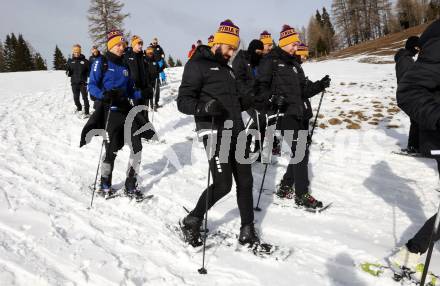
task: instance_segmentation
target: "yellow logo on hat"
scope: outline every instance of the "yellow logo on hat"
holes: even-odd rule
[[[218,32],[225,33],[233,34],[234,35],[238,35],[239,33],[239,28],[230,26],[220,26],[218,30]]]
[[[288,37],[288,36],[296,34],[295,30],[293,29],[289,29],[285,31],[280,33],[280,36],[281,38]]]

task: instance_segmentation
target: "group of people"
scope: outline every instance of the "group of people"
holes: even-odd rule
[[[422,156],[435,159],[440,173],[440,102],[439,98],[440,94],[440,20],[436,20],[424,31],[420,37],[415,36],[408,38],[405,47],[397,52],[395,57],[396,65],[396,73],[398,86],[397,91],[397,98],[398,106],[410,117],[411,121],[407,153],[421,153]],[[429,219],[425,223],[413,237],[389,259],[395,265],[409,269],[414,270],[420,262],[421,255],[425,253],[432,244],[440,239],[440,233],[432,231],[436,228],[436,214]],[[418,54],[417,62],[413,58]]]
[[[164,69],[166,68],[164,51],[158,42],[158,38],[154,38],[150,45],[143,51],[143,40],[138,36],[133,36],[131,40],[131,46],[125,40],[124,58],[125,64],[129,67],[131,76],[135,83],[135,88],[141,91],[143,99],[148,106],[155,111],[160,107],[159,101],[160,99],[160,86],[166,84],[166,76]],[[88,61],[82,53],[80,44],[75,44],[72,48],[72,57],[67,60],[66,71],[67,76],[71,78],[71,83],[76,113],[82,113],[84,118],[90,117],[90,106],[88,96],[88,79],[94,65],[95,61],[100,60],[101,63],[107,60],[106,55],[102,55],[96,45],[92,47],[90,59],[89,57]],[[89,92],[91,101],[97,100],[95,96]],[[84,103],[81,105],[80,94]]]
[[[140,37],[135,35],[131,37],[129,45],[119,30],[111,30],[107,36],[107,52],[103,56],[95,46],[89,61],[83,56],[79,45],[73,46],[73,55],[68,64],[67,72],[71,79],[77,111],[81,110],[79,99],[78,90],[83,93],[85,114],[89,114],[89,106],[87,98],[87,90],[94,103],[94,111],[83,128],[80,145],[82,147],[90,141],[89,132],[95,130],[105,130],[105,153],[102,160],[100,186],[97,194],[107,197],[111,196],[116,192],[112,187],[112,174],[117,153],[127,142],[124,132],[124,125],[131,110],[136,106],[145,106],[135,115],[132,125],[130,135],[130,161],[127,171],[124,191],[127,196],[139,198],[143,196],[138,187],[137,178],[141,161],[142,144],[141,139],[156,139],[153,126],[139,134],[136,133],[139,129],[149,123],[148,110],[156,111],[159,106],[160,84],[160,74],[165,67],[163,50],[155,39],[147,49],[143,51],[143,41]]]
[[[326,76],[320,80],[313,82],[306,77],[301,66],[302,61],[307,55],[305,45],[301,43],[299,35],[291,26],[284,25],[280,33],[278,45],[275,45],[271,34],[266,31],[260,34],[260,39],[252,40],[247,50],[238,51],[230,67],[229,62],[239,47],[240,40],[239,29],[232,21],[226,20],[220,24],[218,30],[209,40],[207,45],[198,45],[184,69],[182,80],[177,99],[177,107],[182,113],[194,116],[197,131],[208,153],[209,167],[214,182],[203,192],[196,205],[182,221],[181,227],[186,240],[193,246],[202,245],[201,226],[205,213],[219,200],[231,191],[233,176],[237,187],[237,201],[241,219],[239,242],[243,244],[258,244],[260,240],[254,226],[253,192],[253,177],[251,164],[238,159],[240,139],[248,140],[240,135],[245,128],[241,113],[246,110],[258,127],[260,152],[264,152],[263,133],[266,140],[271,141],[269,137],[274,135],[264,131],[267,125],[272,125],[286,137],[290,130],[292,139],[285,141],[291,148],[293,158],[301,144],[298,134],[309,129],[309,121],[312,117],[312,110],[309,99],[330,86],[330,77]],[[320,208],[324,205],[310,194],[308,172],[309,142],[306,141],[303,159],[299,162],[289,165],[277,189],[277,196],[283,199],[293,199],[298,206],[309,208]],[[246,144],[245,157],[250,157],[249,144]]]
[[[259,38],[251,41],[247,49],[237,52],[240,42],[239,28],[231,20],[225,20],[220,25],[216,33],[209,38],[206,46],[201,41],[193,48],[185,66],[177,98],[177,107],[180,112],[194,116],[197,131],[207,153],[212,182],[202,193],[193,209],[181,220],[181,228],[186,241],[194,247],[202,244],[201,225],[206,213],[218,201],[231,191],[234,177],[236,186],[237,202],[241,220],[239,243],[252,245],[261,243],[254,226],[253,175],[251,165],[255,160],[247,160],[253,155],[241,113],[246,111],[254,123],[255,147],[260,161],[264,163],[263,156],[267,145],[273,144],[273,134],[265,130],[280,130],[282,138],[291,148],[292,159],[277,187],[276,194],[280,199],[291,199],[300,207],[320,209],[324,205],[310,194],[308,170],[309,149],[311,142],[309,130],[310,120],[313,116],[310,98],[325,91],[330,85],[331,81],[328,75],[317,81],[307,79],[301,65],[308,56],[307,46],[302,43],[298,33],[288,25],[283,25],[277,45],[270,33],[263,30]],[[83,95],[85,111],[88,115],[87,89],[95,103],[95,111],[84,127],[81,137],[81,146],[89,142],[88,133],[95,128],[106,130],[105,153],[102,162],[99,195],[112,196],[112,173],[117,152],[127,143],[124,137],[124,124],[132,108],[139,105],[157,106],[158,101],[150,105],[154,92],[160,89],[157,83],[162,67],[159,60],[164,58],[163,51],[156,41],[144,53],[142,39],[136,35],[131,38],[131,48],[127,48],[125,39],[120,31],[113,30],[108,34],[107,53],[102,56],[95,47],[89,61],[83,56],[79,45],[73,46],[73,56],[68,63],[68,73],[71,78],[75,101],[78,110],[82,109],[79,100],[79,93]],[[440,93],[440,21],[436,20],[419,38],[413,37],[408,39],[406,47],[396,55],[396,72],[398,79],[397,99],[399,105],[410,117],[416,132],[411,127],[412,142],[418,141],[418,146],[410,142],[409,147],[437,160],[440,172],[440,157],[431,154],[431,150],[440,150],[440,101],[436,98]],[[151,139],[155,137],[154,127],[138,134],[139,129],[149,122],[147,110],[134,116],[130,137],[131,156],[124,189],[128,196],[143,196],[137,185],[142,147],[141,138]],[[436,217],[432,216],[415,236],[390,259],[401,267],[413,267],[423,253],[427,251]],[[304,154],[298,162],[291,163],[298,153]],[[239,157],[241,146],[245,146],[243,158]],[[417,62],[412,58],[419,52]],[[437,233],[433,240],[440,239]]]

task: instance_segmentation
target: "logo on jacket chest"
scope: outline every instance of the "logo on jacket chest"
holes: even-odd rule
[[[295,73],[298,73],[298,71],[296,67],[294,65],[293,68],[292,68]]]
[[[129,73],[127,69],[124,69],[123,72],[122,72],[125,77],[128,77],[129,75]]]
[[[86,63],[83,61],[81,61],[80,64],[82,64],[82,65]]]

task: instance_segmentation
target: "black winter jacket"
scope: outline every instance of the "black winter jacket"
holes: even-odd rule
[[[135,84],[135,89],[141,90],[148,87],[150,85],[149,80],[148,71],[148,67],[146,58],[142,52],[138,53],[133,52],[130,48],[124,55],[124,60],[128,67],[130,72],[130,75],[133,80]]]
[[[291,56],[280,48],[276,47],[266,56],[261,61],[259,67],[259,72],[256,79],[256,84],[257,94],[256,103],[257,109],[264,112],[272,108],[270,100],[273,95],[284,96],[287,103],[285,109],[280,112],[300,118],[303,118],[304,109],[303,105],[301,85],[299,72],[301,68],[295,56]]]
[[[71,79],[71,85],[85,84],[87,83],[87,79],[89,75],[89,62],[82,53],[79,57],[75,58],[76,57],[70,58],[68,59],[67,64],[67,75],[72,78]]]
[[[397,98],[398,106],[414,120],[419,124],[420,132],[420,149],[423,154],[429,155],[431,150],[440,150],[440,53],[440,37],[430,39],[423,47],[417,60],[405,74],[398,85],[397,94]]]
[[[275,47],[267,56],[262,59],[260,63],[256,80],[256,88],[257,92],[255,104],[260,111],[264,112],[272,108],[270,101],[271,95],[280,95],[285,97],[287,103],[285,109],[280,111],[286,114],[301,119],[308,119],[312,117],[311,107],[308,99],[323,90],[323,88],[320,82],[312,82],[306,78],[303,70],[296,56],[291,56],[278,47]]]
[[[395,67],[396,73],[397,83],[399,83],[408,69],[414,64],[413,53],[406,49],[399,49],[394,58],[396,64]]]
[[[216,99],[223,105],[226,110],[224,116],[215,116],[214,129],[221,129],[225,120],[232,120],[234,125],[233,131],[240,132],[245,128],[241,116],[241,112],[249,108],[250,100],[244,95],[240,95],[237,88],[237,83],[232,68],[225,64],[220,63],[215,57],[208,46],[199,46],[191,59],[186,63],[177,99],[177,104],[179,111],[186,114],[195,116],[196,126],[197,131],[211,129],[211,116],[200,115],[200,110],[202,106],[212,99]]]
[[[240,94],[243,94],[247,96],[255,96],[255,81],[256,77],[257,69],[252,67],[250,61],[250,56],[248,52],[244,50],[240,50],[237,54],[232,63],[233,70],[237,80],[237,83]]]
[[[163,59],[165,62],[165,54],[163,48],[159,45],[156,46],[150,45],[154,50],[154,58],[156,62],[158,62]]]

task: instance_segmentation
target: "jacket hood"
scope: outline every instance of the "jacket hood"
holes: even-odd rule
[[[426,42],[422,48],[419,55],[418,60],[418,61],[426,63],[436,64],[440,64],[440,52],[439,54],[440,48],[440,37],[436,37],[438,38],[433,38]]]

